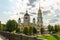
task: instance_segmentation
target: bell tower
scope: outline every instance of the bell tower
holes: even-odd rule
[[[37,21],[38,27],[42,27],[43,25],[42,14],[40,6],[40,0],[39,1],[39,8],[37,16],[38,16],[37,19]]]
[[[40,30],[43,26],[42,14],[42,12],[40,6],[40,0],[39,1],[39,8],[37,16],[37,27],[38,31],[37,29],[39,35],[40,33],[41,35]]]
[[[30,14],[29,16],[28,11],[26,11],[26,14],[24,16],[24,22],[25,24],[29,24],[30,22]]]
[[[40,8],[39,7],[38,14],[37,21],[38,27],[42,27],[43,23],[42,18],[42,13]]]

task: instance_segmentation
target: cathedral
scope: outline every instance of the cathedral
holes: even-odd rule
[[[37,23],[34,22],[36,21],[34,17],[33,19],[33,23],[30,23],[30,16],[27,10],[26,11],[25,15],[24,13],[23,23],[21,23],[21,19],[19,17],[18,20],[18,24],[20,25],[20,29],[22,32],[23,27],[27,27],[31,26],[32,27],[36,27],[38,31],[40,31],[40,27],[44,27],[43,26],[42,14],[40,7],[39,6],[39,10],[36,11],[38,11],[37,16]]]

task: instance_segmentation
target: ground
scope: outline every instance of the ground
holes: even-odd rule
[[[0,35],[0,40],[6,40],[8,39],[4,39],[6,38]]]
[[[60,35],[40,35],[36,37],[41,38],[48,40],[60,40]]]

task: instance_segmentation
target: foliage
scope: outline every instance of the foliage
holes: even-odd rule
[[[15,30],[10,33],[16,34],[16,30]]]
[[[23,35],[24,34],[28,35],[28,27],[24,27],[23,31]]]
[[[36,34],[37,32],[37,30],[34,26],[33,28],[33,34]]]
[[[43,34],[44,30],[44,28],[42,26],[40,29],[41,34]]]
[[[1,24],[2,31],[5,31],[6,25],[5,24]]]
[[[0,22],[0,31],[1,29],[1,20]]]
[[[54,26],[48,25],[48,29],[49,33],[53,32],[54,28],[52,27]]]
[[[29,27],[28,31],[29,30],[28,32],[30,36],[31,35],[33,31],[32,27]]]
[[[16,31],[16,33],[20,33],[20,28],[17,28]]]
[[[60,30],[60,26],[59,25],[55,25],[54,27],[55,29],[54,30],[55,32],[59,32]]]
[[[48,40],[58,40],[52,35],[41,35],[37,37],[40,38]]]
[[[6,24],[6,31],[11,32],[17,29],[18,27],[18,25],[16,21],[14,20],[8,20]]]
[[[0,29],[1,31],[5,31],[5,24],[0,24]]]
[[[28,26],[30,27],[24,27],[23,33],[27,35],[36,34],[37,32],[36,28],[34,27]]]

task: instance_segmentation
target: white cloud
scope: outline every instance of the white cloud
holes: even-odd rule
[[[17,13],[19,14],[20,12],[25,12],[27,8],[27,10],[29,10],[29,14],[34,12],[35,13],[36,12],[37,15],[37,12],[38,12],[38,8],[39,8],[39,0],[36,0],[32,5],[29,6],[26,5],[29,3],[29,0],[24,0],[22,1],[22,0],[16,0],[16,3],[15,0],[12,1],[12,0],[9,0],[16,4],[14,4],[15,6],[12,6],[12,7],[14,10],[13,10],[14,15],[11,16],[11,19],[14,19],[17,20],[18,17],[20,16],[22,17],[21,14],[19,16],[15,15]],[[41,8],[42,9],[42,11],[46,11],[46,10],[49,10],[50,11],[50,13],[47,13],[47,15],[44,15],[44,16],[48,16],[49,17],[49,16],[52,17],[52,18],[49,19],[44,19],[44,21],[46,21],[46,22],[44,22],[44,24],[46,23],[46,25],[49,24],[49,20],[54,18],[54,15],[57,15],[55,14],[55,11],[57,8],[60,9],[60,5],[59,4],[60,4],[60,0],[46,0],[45,2],[44,0],[40,0],[40,7],[43,7],[43,9]],[[53,7],[53,11],[52,8],[50,8],[51,5]],[[35,17],[36,18],[37,16],[35,15],[35,16],[34,15],[32,17]],[[57,1],[59,3],[57,7]],[[32,5],[35,5],[35,7],[32,7]],[[30,10],[28,8],[30,8]],[[36,16],[36,17],[35,17]],[[51,24],[52,24],[52,23]]]
[[[12,15],[12,12],[10,11],[3,11],[2,13],[5,15]]]
[[[13,2],[13,0],[8,0],[11,2]]]

